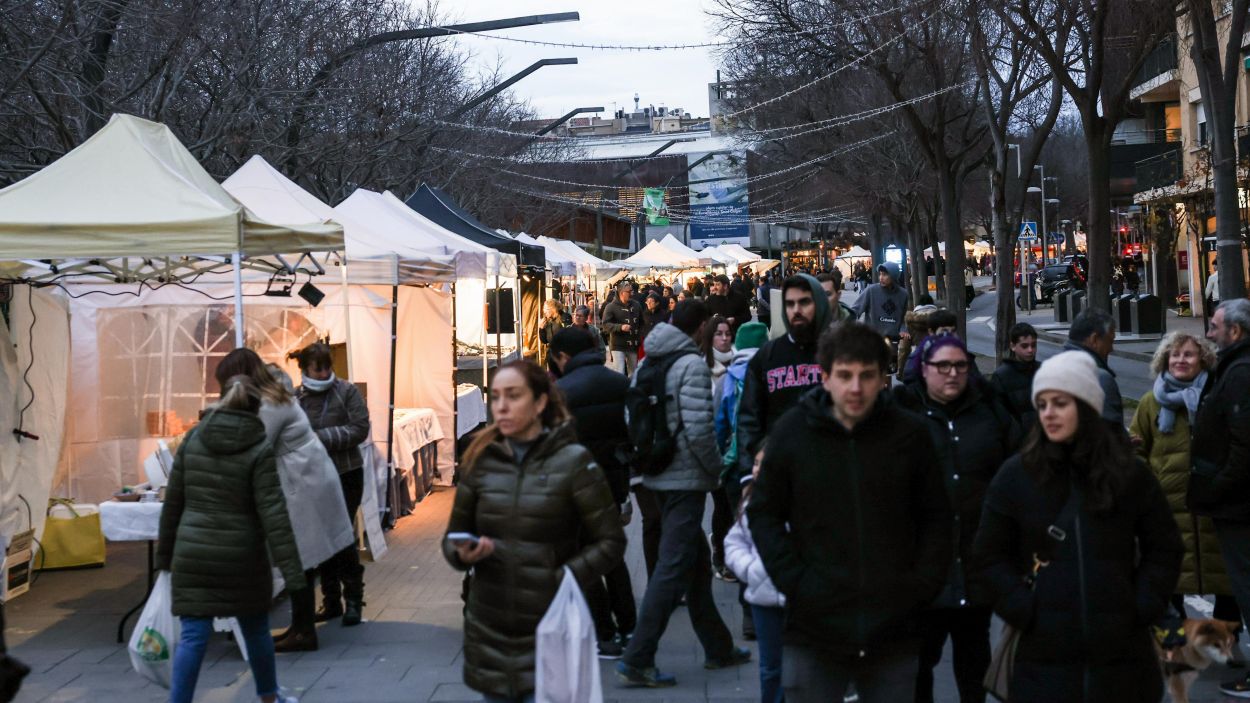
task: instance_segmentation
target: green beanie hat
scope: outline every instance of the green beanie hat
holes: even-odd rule
[[[753,321],[746,323],[739,327],[735,339],[735,348],[739,350],[748,349],[757,349],[763,346],[768,340],[769,328],[762,323]]]

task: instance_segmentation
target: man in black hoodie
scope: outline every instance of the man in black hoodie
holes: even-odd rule
[[[621,457],[628,439],[625,421],[625,397],[630,383],[625,376],[604,366],[605,354],[595,347],[595,341],[587,331],[570,326],[556,333],[549,346],[550,358],[562,375],[556,384],[564,395],[567,408],[574,421],[579,443],[586,447],[604,472],[615,500],[626,517],[625,506],[629,505],[629,468]],[[623,559],[603,579],[587,585],[585,595],[595,621],[600,658],[619,658],[626,637],[632,634],[636,624],[636,604],[633,594],[631,577]],[[650,536],[644,526],[644,541],[651,537],[658,543],[658,523]]]
[[[711,285],[711,292],[707,299],[707,304],[712,315],[718,315],[725,318],[731,325],[731,334],[735,334],[738,327],[746,322],[750,321],[751,314],[750,310],[749,299],[732,290],[729,278],[722,274],[713,279]]]
[[[1031,391],[1033,378],[1040,366],[1040,362],[1036,361],[1038,333],[1031,324],[1021,322],[1014,325],[1009,332],[1009,355],[990,377],[990,385],[1004,405],[1013,415],[1024,432],[1031,429],[1037,418],[1037,412],[1032,402]]]
[[[750,474],[754,457],[763,441],[782,414],[796,404],[800,396],[821,383],[820,368],[816,360],[817,341],[821,332],[828,326],[830,318],[829,300],[817,278],[804,274],[788,277],[782,285],[786,335],[767,342],[748,363],[738,413],[738,447],[746,449],[739,451],[738,473],[725,483],[731,491],[731,499],[737,497],[733,490],[738,484],[737,478]]]
[[[784,638],[785,696],[788,703],[840,700],[853,682],[862,703],[895,703],[913,700],[919,664],[918,612],[942,591],[952,554],[952,517],[932,438],[923,421],[880,396],[888,384],[889,359],[882,336],[858,322],[831,326],[822,336],[817,354],[825,381],[776,421],[770,442],[747,511],[751,533],[769,576],[788,601]]]

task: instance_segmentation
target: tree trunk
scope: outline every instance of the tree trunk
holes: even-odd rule
[[[1218,262],[1220,300],[1230,300],[1246,297],[1242,251],[1240,208],[1238,204],[1237,162],[1235,148],[1235,131],[1231,106],[1229,104],[1227,121],[1223,126],[1216,122],[1211,136],[1213,163],[1214,207],[1216,218],[1216,247]]]
[[[107,121],[105,102],[101,93],[102,85],[107,74],[107,63],[114,37],[127,3],[119,0],[114,2],[105,3],[96,19],[87,53],[84,57],[81,70],[81,78],[83,89],[83,101],[85,108],[85,129],[80,138],[86,139],[100,129]]]
[[[1087,227],[1087,251],[1089,262],[1089,277],[1087,287],[1087,301],[1090,308],[1110,312],[1111,248],[1111,221],[1110,216],[1111,202],[1109,176],[1109,149],[1112,130],[1104,118],[1097,117],[1092,120],[1085,120],[1085,134],[1089,164],[1089,213]]]
[[[910,278],[913,291],[913,302],[918,301],[921,295],[927,292],[927,283],[924,272],[923,246],[914,220],[907,226],[907,244],[912,264],[910,268]]]
[[[957,322],[957,334],[962,339],[966,339],[966,303],[964,286],[965,264],[966,259],[958,206],[957,179],[950,165],[944,163],[938,171],[941,212],[941,225],[946,246],[946,307],[955,315]]]
[[[1006,167],[1005,149],[998,154],[995,168],[991,170],[991,203],[992,235],[995,247],[996,294],[997,298],[995,346],[996,365],[1001,363],[1008,345],[1010,328],[1015,324],[1015,313],[1013,279],[1013,268],[1015,241],[1008,222],[1004,175]]]

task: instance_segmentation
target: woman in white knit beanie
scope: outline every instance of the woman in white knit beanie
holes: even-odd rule
[[[1091,356],[1071,350],[1044,361],[1034,378],[1032,393],[1040,418],[1021,452],[1004,463],[989,487],[974,545],[974,569],[995,604],[995,611],[1019,636],[1012,667],[998,669],[1005,686],[995,686],[995,694],[1014,703],[1048,703],[1059,701],[1157,703],[1164,690],[1149,625],[1165,614],[1178,577],[1183,550],[1179,532],[1161,488],[1152,473],[1136,459],[1126,439],[1100,418],[1104,397]]]

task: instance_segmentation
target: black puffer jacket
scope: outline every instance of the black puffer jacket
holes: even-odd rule
[[[464,675],[466,684],[480,692],[513,699],[534,692],[535,632],[563,578],[563,567],[570,567],[583,589],[595,579],[603,576],[622,559],[626,544],[616,504],[603,473],[585,448],[574,443],[573,426],[566,424],[540,435],[518,466],[507,442],[501,439],[489,445],[475,463],[467,468],[457,490],[447,532],[463,531],[492,538],[496,552],[475,565],[465,618]],[[465,570],[453,547],[444,540],[444,555],[454,568]]]
[[[1188,506],[1193,514],[1242,522],[1250,521],[1250,397],[1246,394],[1250,385],[1250,340],[1243,340],[1220,352],[1218,362],[1204,390],[1193,427],[1191,454],[1193,465],[1187,493]]]
[[[632,299],[627,303],[623,303],[618,299],[608,302],[605,306],[600,327],[609,337],[608,344],[609,349],[615,351],[637,351],[641,338],[642,306],[636,299]],[[625,331],[621,329],[623,325],[629,325],[631,330]]]
[[[993,595],[995,612],[1007,622],[1023,631],[1016,655],[1014,676],[1010,684],[1012,703],[1068,701],[1090,703],[1156,703],[1162,696],[1162,679],[1149,625],[1164,613],[1179,574],[1183,548],[1177,527],[1159,484],[1147,468],[1135,463],[1111,510],[1093,514],[1087,509],[1079,512],[1079,521],[1061,520],[1066,539],[1058,543],[1047,531],[1059,516],[1068,497],[1070,472],[1086,472],[1070,454],[1061,451],[1055,463],[1065,473],[1043,484],[1025,470],[1019,455],[1006,462],[990,486],[974,548],[974,567]],[[1040,570],[1032,590],[1023,580],[1032,567],[1034,553],[1051,563]],[[1082,694],[1088,669],[1088,695]]]
[[[747,511],[751,533],[771,580],[786,597],[789,609],[784,637],[788,643],[817,647],[839,656],[853,657],[863,652],[896,651],[914,635],[915,614],[941,592],[951,558],[951,516],[930,434],[920,420],[881,397],[870,415],[849,431],[832,417],[830,395],[821,388],[808,393],[774,425],[772,437],[785,439],[769,442]]]
[[[629,469],[619,456],[619,450],[628,442],[624,404],[630,381],[626,376],[606,367],[604,351],[588,350],[578,354],[568,361],[557,385],[564,394],[566,405],[573,418],[579,442],[589,450],[598,464],[602,467],[612,489],[613,496],[618,504],[625,502],[629,494]]]
[[[994,371],[989,381],[991,387],[1008,410],[1013,415],[1024,432],[1031,430],[1037,419],[1037,412],[1032,401],[1032,380],[1040,366],[1040,361],[1026,362],[1014,359],[1004,359],[1003,363]]]
[[[221,617],[267,613],[273,596],[269,552],[282,572],[289,590],[303,588],[305,580],[273,454],[263,423],[256,414],[227,410],[212,411],[186,437],[176,455],[160,520],[160,531],[155,563],[157,569],[171,571],[174,616]]]
[[[368,409],[362,396],[355,385],[338,378],[325,392],[314,392],[302,385],[298,392],[299,402],[316,434],[326,449],[340,474],[363,467],[363,457],[359,447],[368,438],[370,427]]]
[[[948,404],[940,404],[929,398],[922,381],[919,385],[895,387],[894,396],[899,405],[924,419],[934,443],[945,483],[947,495],[953,510],[952,533],[956,546],[945,588],[933,605],[937,607],[985,606],[990,604],[982,589],[968,578],[966,570],[971,561],[972,544],[979,524],[985,495],[991,481],[1003,462],[1016,451],[1020,442],[1020,433],[1015,421],[996,398],[971,384],[961,397]]]

